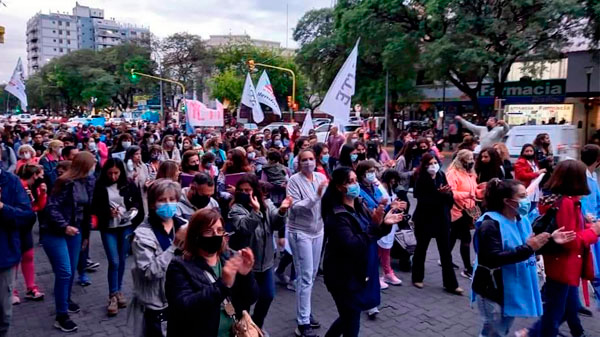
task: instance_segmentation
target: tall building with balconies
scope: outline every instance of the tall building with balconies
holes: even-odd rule
[[[28,74],[33,74],[52,59],[78,49],[90,49],[99,50],[118,45],[125,41],[135,39],[143,39],[149,35],[149,28],[136,26],[132,24],[119,22],[113,18],[105,19],[103,9],[93,8],[76,3],[72,15],[67,13],[52,13],[46,14],[38,13],[27,22],[27,46]]]

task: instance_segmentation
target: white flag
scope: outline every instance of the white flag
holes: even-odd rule
[[[264,117],[264,114],[261,108],[257,97],[255,88],[254,88],[249,72],[247,75],[242,95],[241,103],[251,108],[252,108],[252,115],[254,123],[259,123],[263,121]]]
[[[28,105],[27,101],[27,97],[25,89],[25,84],[24,73],[21,58],[19,58],[17,65],[9,82],[5,87],[5,91],[9,92],[20,100],[23,111],[27,111],[27,107]]]
[[[348,123],[351,106],[351,99],[355,92],[355,84],[356,66],[357,60],[359,39],[356,43],[352,51],[339,71],[329,89],[324,99],[319,108],[319,110],[324,112],[334,117],[334,120],[342,125]]]
[[[301,130],[301,135],[303,136],[307,136],[309,135],[309,131],[314,128],[310,110],[306,110],[306,116],[303,123]]]
[[[273,89],[266,71],[263,71],[261,76],[256,87],[258,100],[259,102],[268,106],[273,110],[273,113],[281,117],[281,111],[276,100]]]

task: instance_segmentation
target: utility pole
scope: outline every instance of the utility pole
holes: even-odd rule
[[[389,71],[386,71],[385,88],[385,109],[384,130],[384,145],[386,145],[387,147],[388,141],[388,112],[389,114],[388,107],[388,89],[389,75]]]

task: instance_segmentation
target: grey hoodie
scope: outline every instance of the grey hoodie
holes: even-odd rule
[[[192,215],[199,209],[194,206],[188,199],[187,195],[189,191],[190,187],[182,188],[182,194],[177,206],[176,216],[184,219],[189,220]],[[219,205],[217,201],[211,197],[208,205],[203,208],[214,209],[219,210]]]
[[[503,137],[507,134],[510,129],[509,124],[498,125],[492,129],[488,130],[487,126],[478,126],[467,121],[463,119],[459,119],[460,123],[479,137],[480,145],[475,149],[474,153],[479,153],[480,149],[492,146],[494,143],[501,142]]]
[[[321,214],[321,196],[316,195],[320,184],[328,179],[322,174],[317,172],[313,172],[313,181],[311,182],[301,173],[297,173],[291,176],[288,182],[287,189],[287,195],[292,197],[293,201],[289,213],[288,229],[290,233],[297,232],[301,232],[312,236],[323,235],[323,220]]]

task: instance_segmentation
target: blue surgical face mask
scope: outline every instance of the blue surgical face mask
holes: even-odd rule
[[[321,157],[321,163],[324,165],[328,164],[330,156],[331,155],[327,154]]]
[[[357,198],[360,194],[360,187],[358,183],[353,183],[355,184],[348,185],[347,188],[346,196],[353,199]]]
[[[168,203],[163,203],[159,204],[156,210],[156,214],[160,217],[165,220],[172,218],[175,214],[177,209],[177,203],[175,202],[166,202]]]
[[[280,140],[275,140],[273,143],[275,147],[281,147],[282,143]]]
[[[352,154],[351,153],[350,158],[352,162],[356,162],[358,158],[358,154]]]
[[[99,136],[99,140],[102,142],[104,142],[106,139],[106,135],[103,134]]]
[[[529,212],[531,207],[531,203],[529,199],[525,198],[524,199],[520,199],[518,205],[518,212],[521,217],[523,217],[527,216]]]
[[[372,183],[376,181],[376,174],[373,172],[367,172],[365,177],[366,181]]]

